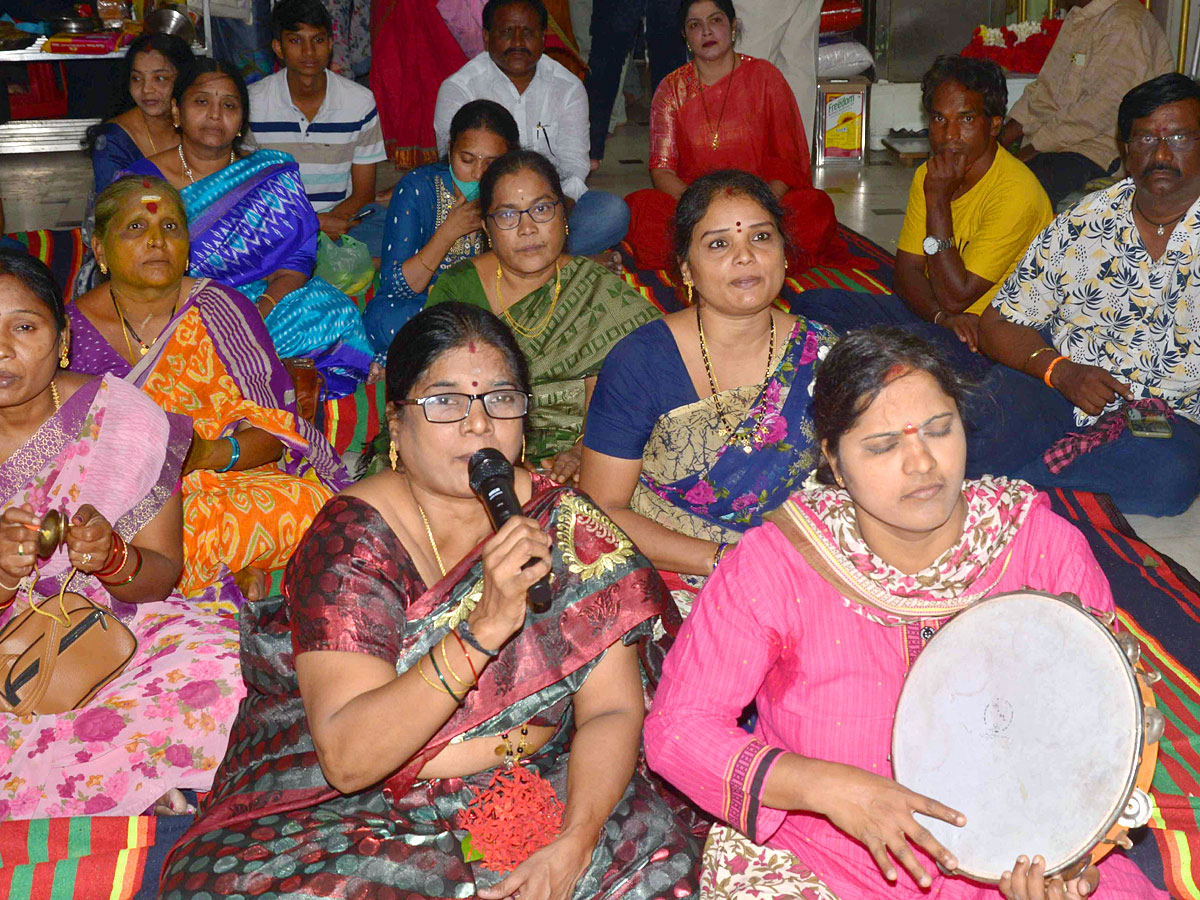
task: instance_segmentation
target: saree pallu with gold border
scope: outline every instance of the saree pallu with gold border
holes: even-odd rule
[[[426,589],[402,545],[373,507],[357,498],[337,497],[322,511],[288,569],[286,596],[249,604],[242,613],[243,656],[249,690],[213,791],[195,825],[176,848],[164,869],[161,896],[173,900],[221,894],[275,891],[293,897],[392,897],[469,898],[501,877],[482,861],[464,862],[456,816],[496,770],[459,778],[419,780],[421,768],[452,742],[498,734],[528,722],[558,729],[548,743],[525,760],[564,800],[573,726],[572,698],[612,643],[637,644],[647,691],[656,682],[663,649],[651,639],[661,617],[673,614],[660,579],[627,537],[582,494],[535,477],[535,496],[524,510],[554,537],[551,610],[529,616],[523,630],[505,645],[446,725],[401,769],[376,787],[345,796],[326,783],[316,756],[294,670],[293,653],[316,649],[364,652],[394,661],[397,673],[405,672],[468,614],[483,592],[479,547],[435,585]],[[574,897],[641,898],[694,896],[699,849],[689,830],[639,770],[612,812]]]
[[[529,437],[525,458],[537,462],[571,448],[582,436],[585,410],[585,379],[597,375],[609,350],[624,336],[648,322],[662,317],[660,311],[622,279],[591,259],[576,257],[560,268],[561,289],[556,296],[554,279],[510,306],[500,315],[510,327],[528,361],[534,398],[529,417]],[[442,274],[431,291],[426,307],[453,299],[491,309],[473,260],[465,260]]]
[[[248,470],[222,473],[199,469],[183,478],[185,566],[180,586],[185,595],[192,595],[250,565],[268,572],[282,567],[323,503],[351,480],[324,437],[296,412],[294,391],[257,310],[237,292],[206,279],[197,281],[148,353],[133,367],[115,351],[76,306],[69,309],[73,337],[71,369],[89,373],[113,372],[139,387],[164,410],[189,416],[197,434],[210,440],[232,435],[243,425],[261,428],[284,443],[282,459]]]
[[[207,613],[175,593],[160,601],[135,605],[116,601],[93,576],[73,575],[65,547],[40,564],[32,602],[56,597],[63,584],[111,610],[131,628],[139,644],[128,667],[81,709],[57,715],[0,716],[0,820],[91,815],[139,815],[171,787],[207,790],[225,749],[231,722],[244,689],[239,672],[237,624],[232,616]],[[24,445],[0,465],[0,492],[4,506],[30,504],[38,516],[53,508],[72,515],[84,504],[91,504],[130,542],[178,491],[181,466],[191,440],[191,428],[185,417],[166,414],[135,388],[115,376],[92,379],[70,396]],[[0,617],[0,628],[29,602],[23,589]]]
[[[657,420],[643,451],[642,470],[630,504],[630,510],[676,532],[716,542],[736,542],[744,531],[761,523],[763,514],[779,506],[805,479],[819,459],[810,413],[812,384],[816,368],[836,339],[824,325],[799,319],[791,331],[779,365],[764,385],[752,385],[722,392],[670,411]],[[685,616],[704,577],[664,572],[674,598]]]

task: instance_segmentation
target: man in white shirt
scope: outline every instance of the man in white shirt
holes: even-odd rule
[[[322,231],[334,239],[347,232],[367,244],[374,258],[381,253],[383,210],[374,201],[377,164],[387,159],[374,97],[370,90],[330,70],[332,20],[320,0],[283,0],[272,10],[273,50],[285,68],[250,86],[250,123],[253,140],[260,147],[279,150],[295,156],[307,197],[318,214]]]
[[[737,48],[748,55],[768,60],[782,72],[796,99],[810,144],[813,140],[817,92],[817,58],[822,0],[753,0],[737,4],[740,41]]]
[[[489,0],[482,13],[485,50],[442,83],[436,102],[434,124],[439,152],[448,152],[450,122],[457,110],[470,100],[489,99],[509,109],[519,127],[522,146],[542,153],[555,165],[570,206],[568,252],[579,255],[595,255],[613,247],[625,237],[631,215],[623,199],[610,193],[588,190],[585,180],[590,171],[588,101],[583,83],[566,68],[542,53],[548,14],[541,0]]]

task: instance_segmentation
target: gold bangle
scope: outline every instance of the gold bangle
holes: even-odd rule
[[[422,656],[416,662],[415,667],[419,674],[425,682],[428,685],[440,694],[444,692],[442,687],[440,687],[428,678],[421,667],[421,661],[426,657]]]
[[[461,685],[468,690],[474,686],[474,683],[467,683],[460,678],[453,669],[446,652],[445,641],[448,635],[444,635],[439,643],[445,664],[453,678]]]
[[[418,253],[413,254],[418,261],[431,275],[436,274],[437,270],[436,268],[432,268],[424,262],[423,258],[421,255],[421,251],[416,252]]]
[[[933,324],[938,325],[940,321],[940,317],[947,315],[946,310],[940,309],[935,315],[933,319]]]
[[[1050,352],[1054,352],[1055,348],[1050,346],[1046,346],[1033,351],[1027,358],[1023,367],[1021,367],[1027,371],[1029,364],[1038,356],[1043,353]]]

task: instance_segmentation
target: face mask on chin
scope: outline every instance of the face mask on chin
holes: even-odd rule
[[[478,199],[480,191],[480,182],[476,181],[470,182],[465,182],[458,179],[451,166],[450,172],[453,183],[459,191],[468,202],[472,202]]]

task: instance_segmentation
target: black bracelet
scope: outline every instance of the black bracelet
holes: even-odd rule
[[[468,622],[464,619],[458,626],[456,630],[460,637],[469,645],[489,658],[495,658],[498,654],[500,650],[489,650],[483,646],[474,635],[470,629]]]

